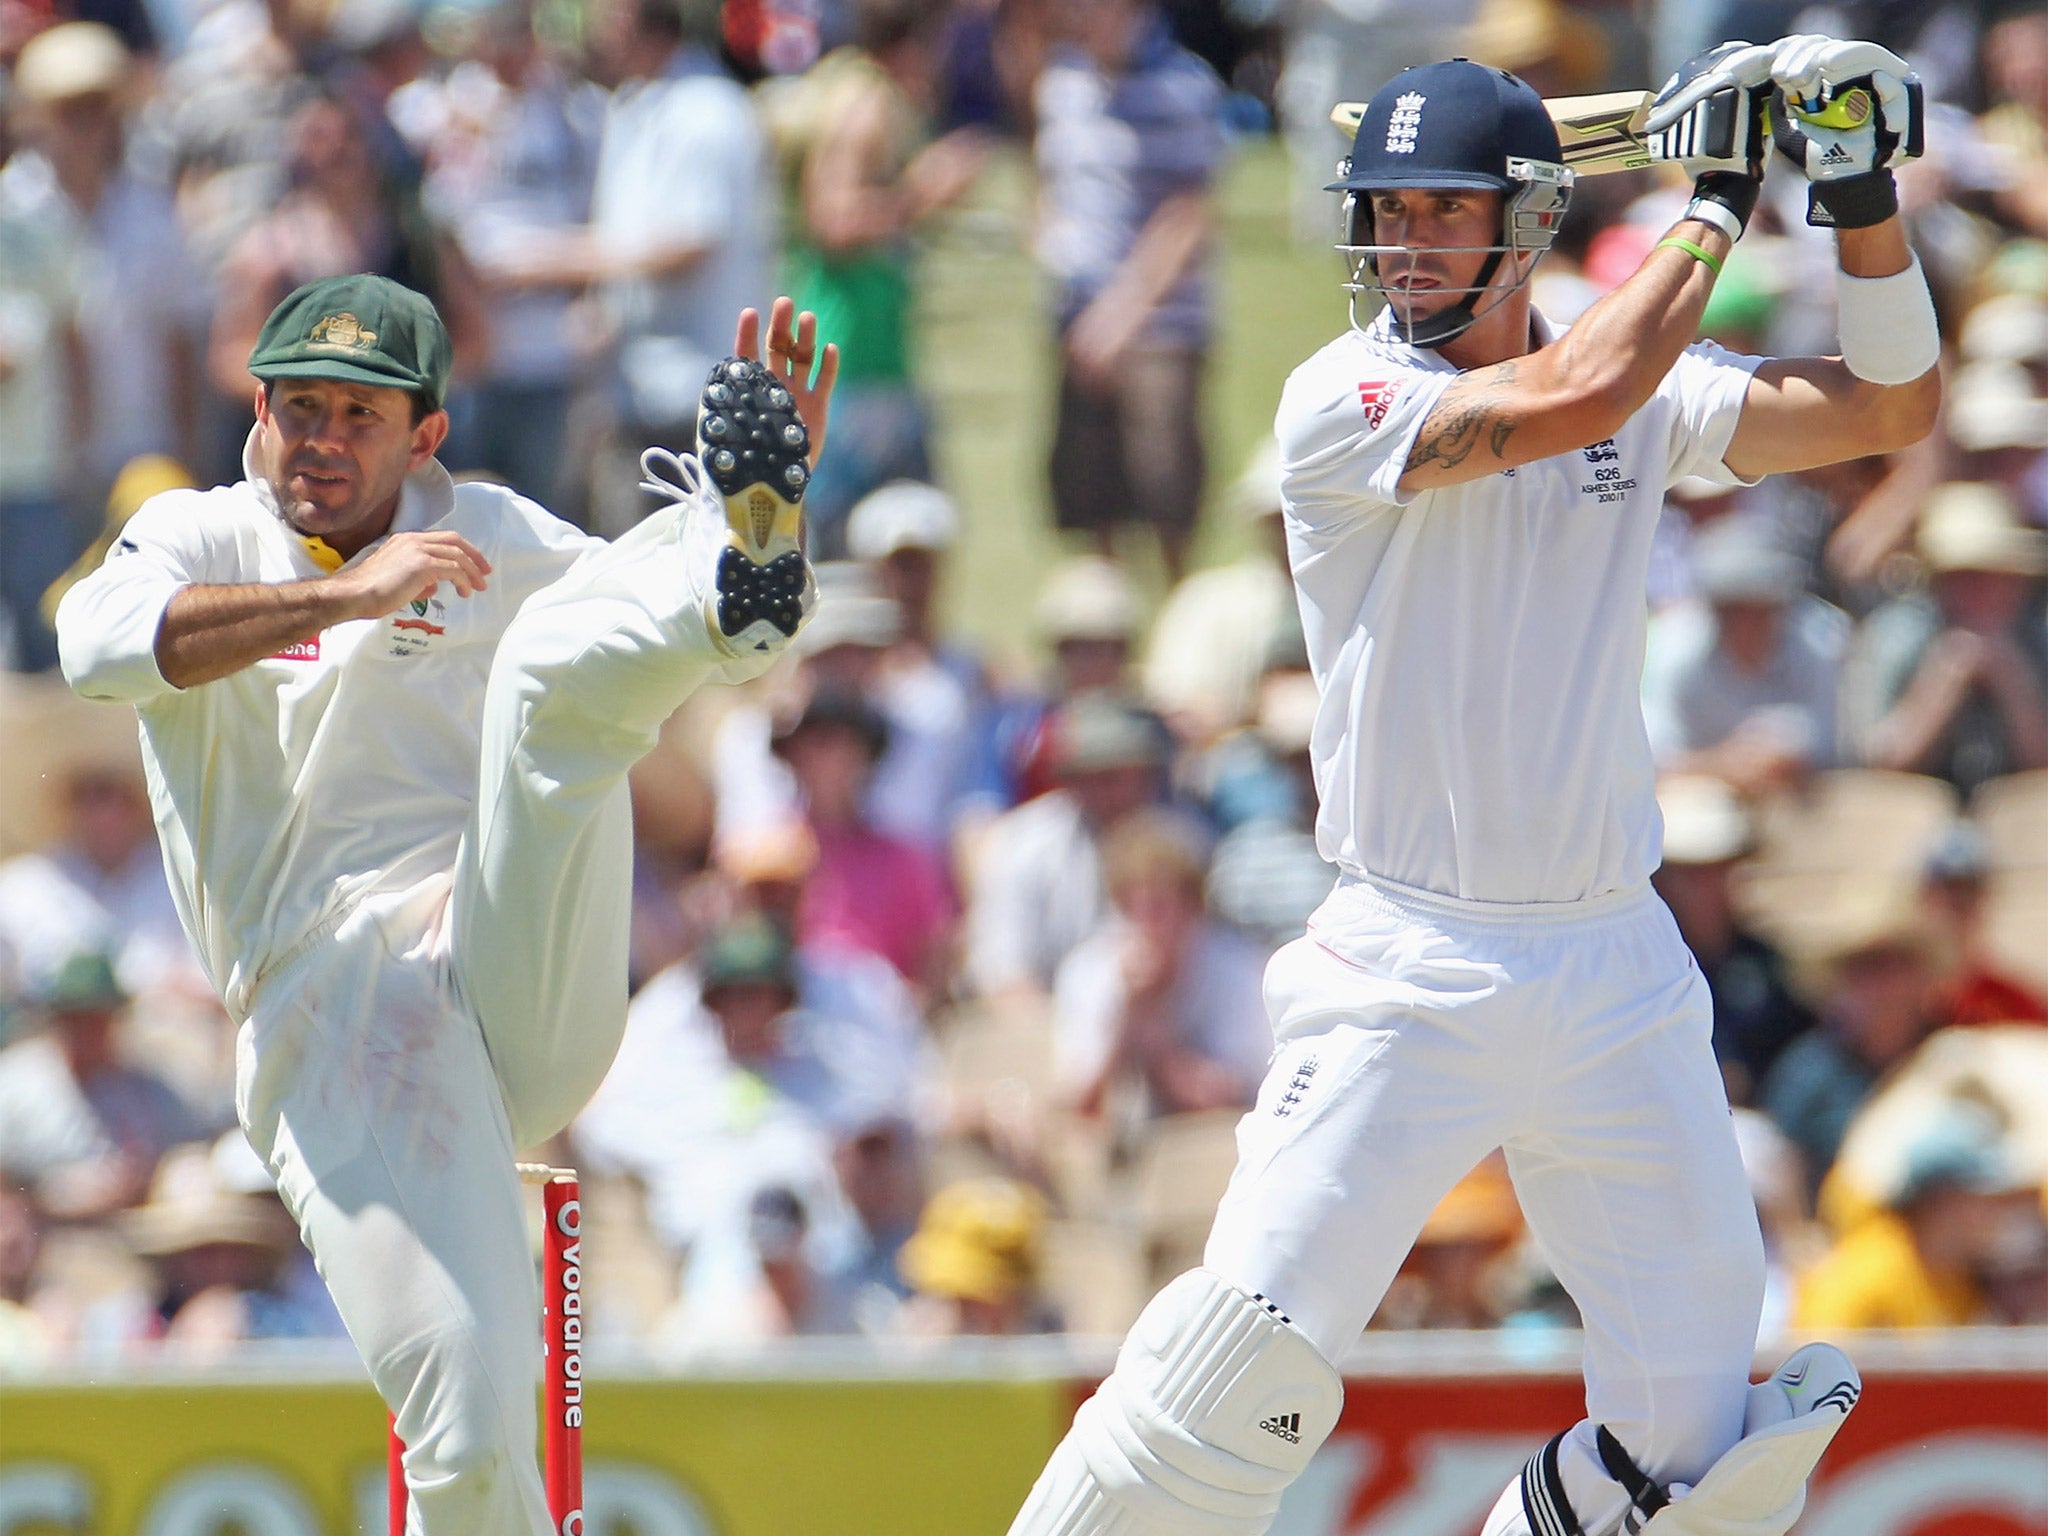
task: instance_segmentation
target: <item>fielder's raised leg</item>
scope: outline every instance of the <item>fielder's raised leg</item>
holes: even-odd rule
[[[1265,989],[1278,1047],[1199,1269],[1171,1283],[1146,1309],[1016,1518],[1014,1536],[1257,1536],[1340,1413],[1339,1357],[1361,1333],[1424,1220],[1448,1188],[1491,1148],[1502,1147],[1532,1232],[1584,1318],[1587,1416],[1546,1445],[1493,1511],[1486,1536],[1782,1536],[1800,1511],[1807,1474],[1857,1396],[1854,1368],[1819,1345],[1752,1390],[1748,1375],[1764,1281],[1761,1243],[1710,1044],[1710,996],[1648,878],[1659,862],[1660,827],[1639,696],[1650,540],[1667,485],[1691,475],[1729,484],[1904,446],[1930,431],[1939,399],[1935,314],[1898,220],[1889,167],[1919,146],[1918,95],[1902,62],[1869,46],[1805,38],[1714,50],[1670,83],[1653,122],[1673,156],[1712,144],[1689,207],[1634,274],[1564,331],[1533,309],[1526,284],[1562,220],[1574,180],[1537,94],[1504,72],[1457,60],[1403,72],[1368,103],[1338,180],[1354,294],[1383,304],[1294,371],[1277,412],[1290,556],[1320,703],[1315,729],[1319,848],[1342,875],[1305,934],[1272,959]],[[1716,276],[1756,203],[1772,91],[1785,96],[1780,144],[1813,181],[1813,218],[1837,229],[1840,357],[1758,360],[1692,341]]]

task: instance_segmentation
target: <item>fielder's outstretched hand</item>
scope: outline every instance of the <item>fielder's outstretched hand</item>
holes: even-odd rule
[[[761,353],[761,316],[751,306],[740,313],[733,352],[739,357],[762,360],[789,390],[810,437],[809,461],[814,468],[825,441],[830,401],[839,367],[839,352],[835,343],[818,348],[816,316],[808,311],[797,314],[793,299],[782,295],[775,300],[769,313],[766,356]]]

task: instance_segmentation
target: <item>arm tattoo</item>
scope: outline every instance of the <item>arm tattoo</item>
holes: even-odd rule
[[[1462,463],[1484,439],[1493,457],[1501,457],[1518,423],[1505,410],[1509,387],[1515,383],[1516,365],[1511,359],[1484,370],[1477,379],[1456,381],[1447,389],[1427,419],[1408,458],[1406,468],[1410,470],[1434,463],[1450,469]]]

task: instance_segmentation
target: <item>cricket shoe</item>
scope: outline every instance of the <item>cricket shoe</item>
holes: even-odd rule
[[[707,614],[716,640],[735,655],[779,649],[797,632],[813,604],[815,588],[803,548],[802,499],[809,481],[809,434],[789,390],[768,368],[753,359],[730,357],[713,368],[701,398],[697,429],[698,457],[722,505],[726,527]]]

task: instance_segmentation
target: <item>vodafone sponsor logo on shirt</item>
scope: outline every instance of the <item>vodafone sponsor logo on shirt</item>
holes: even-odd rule
[[[1387,380],[1361,381],[1358,385],[1359,400],[1366,422],[1370,428],[1377,429],[1382,423],[1390,407],[1404,386],[1405,380],[1396,378]]]
[[[319,635],[315,635],[309,639],[289,645],[272,654],[269,659],[298,662],[319,661],[321,652]]]

